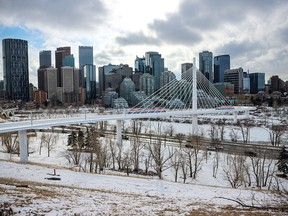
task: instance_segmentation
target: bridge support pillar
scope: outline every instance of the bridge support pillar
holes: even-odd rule
[[[117,120],[116,128],[117,132],[117,143],[118,145],[122,145],[122,127],[121,129],[122,125],[122,120]]]
[[[192,117],[192,134],[195,135],[198,133],[198,115],[197,114],[193,114]]]
[[[27,131],[25,130],[20,130],[22,131],[18,131],[19,139],[20,156],[20,162],[28,162],[28,153],[27,136]]]
[[[245,110],[245,118],[248,119],[249,119],[249,110]]]
[[[235,110],[234,115],[234,123],[237,123],[237,112]]]

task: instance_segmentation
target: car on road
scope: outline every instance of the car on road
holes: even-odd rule
[[[245,156],[256,157],[257,155],[258,154],[252,151],[244,151],[244,154]]]
[[[213,146],[209,146],[208,145],[207,150],[212,151],[216,151],[216,148]]]
[[[193,148],[193,145],[191,144],[185,144],[185,147],[188,148]]]

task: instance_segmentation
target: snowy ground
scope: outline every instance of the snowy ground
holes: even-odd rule
[[[52,175],[54,166],[50,168],[42,166],[1,161],[0,180],[0,186],[1,202],[5,202],[10,203],[13,210],[17,215],[37,214],[54,215],[70,215],[78,213],[82,215],[184,215],[203,212],[210,213],[231,212],[231,207],[236,207],[235,203],[216,197],[222,197],[234,199],[240,199],[251,205],[251,196],[257,197],[257,201],[271,205],[272,200],[277,200],[272,193],[265,191],[232,189],[224,187],[213,187],[189,184],[177,183],[152,179],[82,173],[60,168],[56,168],[57,177],[61,178],[60,182],[44,179]],[[24,185],[28,185],[28,188],[14,187],[19,184]],[[276,212],[265,212],[268,214],[276,214]]]
[[[30,147],[29,164],[18,163],[19,157],[0,152],[0,210],[6,208],[11,207],[15,215],[71,215],[75,214],[86,215],[232,215],[284,215],[288,213],[282,212],[251,210],[242,208],[238,204],[227,199],[241,200],[249,205],[253,203],[269,206],[279,205],[283,202],[287,202],[270,191],[253,188],[246,188],[232,189],[228,182],[224,180],[222,167],[220,167],[216,179],[212,175],[214,152],[209,154],[207,160],[203,162],[202,168],[196,180],[188,179],[184,185],[180,175],[178,183],[174,183],[174,174],[171,169],[164,172],[164,180],[159,180],[155,177],[147,177],[135,175],[127,176],[123,173],[105,170],[103,174],[93,174],[74,171],[65,157],[67,140],[67,134],[60,134],[56,147],[51,151],[51,156],[47,158],[47,151],[44,147],[40,156],[39,153],[39,145],[41,133],[35,138],[30,139]],[[265,128],[256,127],[251,129],[250,141],[269,142],[269,134]],[[180,132],[187,134],[191,132],[191,126],[186,124],[173,123],[176,133]],[[225,164],[226,154],[220,154],[220,164]],[[226,126],[225,138],[229,139],[229,130],[230,126]],[[199,125],[207,133],[210,125]],[[61,180],[48,180],[49,177],[61,178]],[[151,127],[156,128],[156,122],[151,122]],[[172,123],[162,123],[164,127]],[[54,168],[58,176],[53,176]]]

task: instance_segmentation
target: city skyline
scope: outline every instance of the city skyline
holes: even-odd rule
[[[181,63],[192,62],[192,57],[197,57],[197,68],[199,63],[198,58],[199,52],[206,50],[212,52],[213,56],[229,54],[231,58],[231,68],[243,67],[244,71],[257,72],[264,72],[267,79],[273,75],[278,75],[284,80],[288,80],[288,72],[286,68],[288,64],[287,51],[287,39],[288,25],[286,17],[288,6],[284,0],[262,1],[258,0],[252,1],[245,0],[240,2],[233,2],[226,0],[221,0],[215,5],[208,1],[191,1],[185,0],[174,2],[169,2],[162,0],[155,1],[149,0],[145,3],[137,1],[121,1],[117,0],[111,1],[85,1],[86,4],[76,1],[61,0],[54,5],[49,1],[45,0],[41,1],[30,0],[22,1],[12,0],[8,1],[0,0],[1,5],[0,12],[0,34],[1,40],[5,38],[16,38],[28,41],[29,61],[29,74],[30,82],[37,85],[37,70],[39,66],[39,51],[44,50],[52,50],[52,63],[55,67],[54,53],[57,47],[71,46],[71,53],[75,58],[76,67],[78,67],[78,46],[94,46],[94,63],[97,68],[110,63],[118,65],[122,63],[134,67],[135,55],[142,56],[145,52],[152,51],[160,52],[165,61],[165,67],[174,72],[177,78],[181,78]],[[0,52],[1,59],[0,64],[0,79],[3,79],[2,46]],[[67,13],[63,13],[64,8]]]

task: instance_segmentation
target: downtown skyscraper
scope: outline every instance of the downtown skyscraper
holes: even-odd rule
[[[4,89],[6,96],[7,100],[18,100],[29,101],[29,81],[28,58],[28,43],[26,40],[16,39],[12,39],[2,39],[2,49],[3,61]]]
[[[212,74],[213,68],[212,70],[213,63],[212,65],[213,57],[213,53],[208,51],[204,51],[199,53],[199,69],[204,76],[211,82],[213,82],[213,72]]]
[[[62,86],[61,67],[62,69],[63,64],[63,60],[66,56],[70,56],[71,54],[71,48],[69,47],[60,47],[56,49],[55,54],[55,65],[57,69],[57,86],[60,87]]]
[[[151,52],[151,51],[145,53],[145,60],[146,68],[147,72],[155,77],[155,90],[158,90],[160,87],[160,76],[164,71],[164,60],[158,52]]]
[[[86,89],[86,100],[96,99],[96,67],[93,63],[93,46],[79,46],[79,70],[80,68],[79,75],[79,81],[80,87],[85,87]]]
[[[51,61],[51,50],[43,50],[39,52],[39,67],[40,69],[45,68],[50,68],[52,66]]]
[[[221,55],[219,56],[215,56],[214,59],[214,83],[224,82],[224,74],[225,70],[230,69],[230,55]]]

